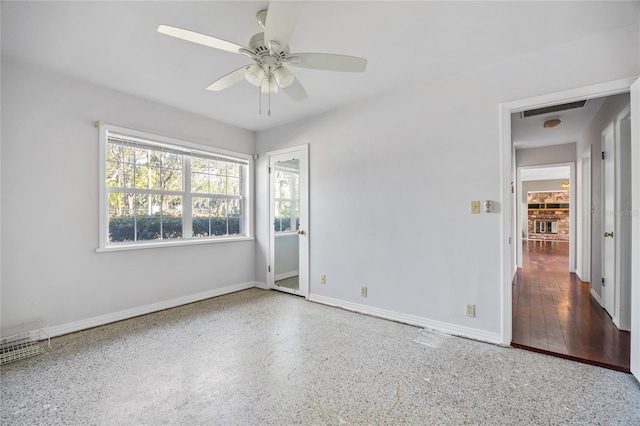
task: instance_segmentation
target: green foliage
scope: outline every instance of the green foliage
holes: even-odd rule
[[[125,217],[115,217],[109,219],[109,243],[165,239],[170,239],[181,238],[183,234],[182,229],[182,221],[181,217],[153,215],[149,216]],[[193,220],[193,229],[194,237],[205,237],[211,235],[215,236],[224,235],[236,235],[240,233],[240,217],[234,217],[227,218],[221,217],[195,217]],[[137,229],[137,238],[134,237]]]

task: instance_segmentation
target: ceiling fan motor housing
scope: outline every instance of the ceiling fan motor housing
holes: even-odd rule
[[[268,46],[265,45],[264,38],[264,33],[258,33],[251,37],[249,44],[249,48],[255,52],[261,59],[265,56],[273,56],[279,61],[284,61],[289,53],[289,46],[287,45],[272,53],[270,53]]]

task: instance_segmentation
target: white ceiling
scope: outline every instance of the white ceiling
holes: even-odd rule
[[[582,131],[585,127],[592,119],[606,98],[598,98],[596,99],[590,99],[584,107],[558,112],[538,115],[530,117],[522,118],[520,113],[516,113],[512,114],[512,140],[516,149],[522,149],[552,145],[571,143],[576,142]],[[561,119],[561,124],[552,128],[544,128],[544,121],[556,118]]]
[[[259,28],[255,23],[255,14],[269,5],[267,1],[125,2],[14,2],[2,1],[2,61],[9,59],[27,62],[88,81],[252,130],[262,130],[323,112],[392,90],[411,87],[552,46],[637,24],[639,2],[467,2],[327,1],[305,2],[290,43],[292,52],[321,52],[359,56],[369,59],[368,70],[363,74],[337,73],[295,68],[294,72],[309,93],[309,99],[298,104],[282,93],[271,97],[273,116],[258,115],[258,89],[243,82],[221,93],[204,90],[212,81],[250,62],[246,57],[193,44],[157,33],[158,24],[178,26],[246,45]]]

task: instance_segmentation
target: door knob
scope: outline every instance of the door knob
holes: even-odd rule
[[[613,232],[604,232],[604,237],[609,237],[613,238],[614,234]]]
[[[304,235],[305,233],[305,231],[303,230],[299,230],[298,233],[300,235]]]

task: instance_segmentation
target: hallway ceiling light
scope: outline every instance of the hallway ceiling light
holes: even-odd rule
[[[551,119],[544,122],[544,128],[552,128],[558,126],[561,122],[561,120],[559,119]]]

